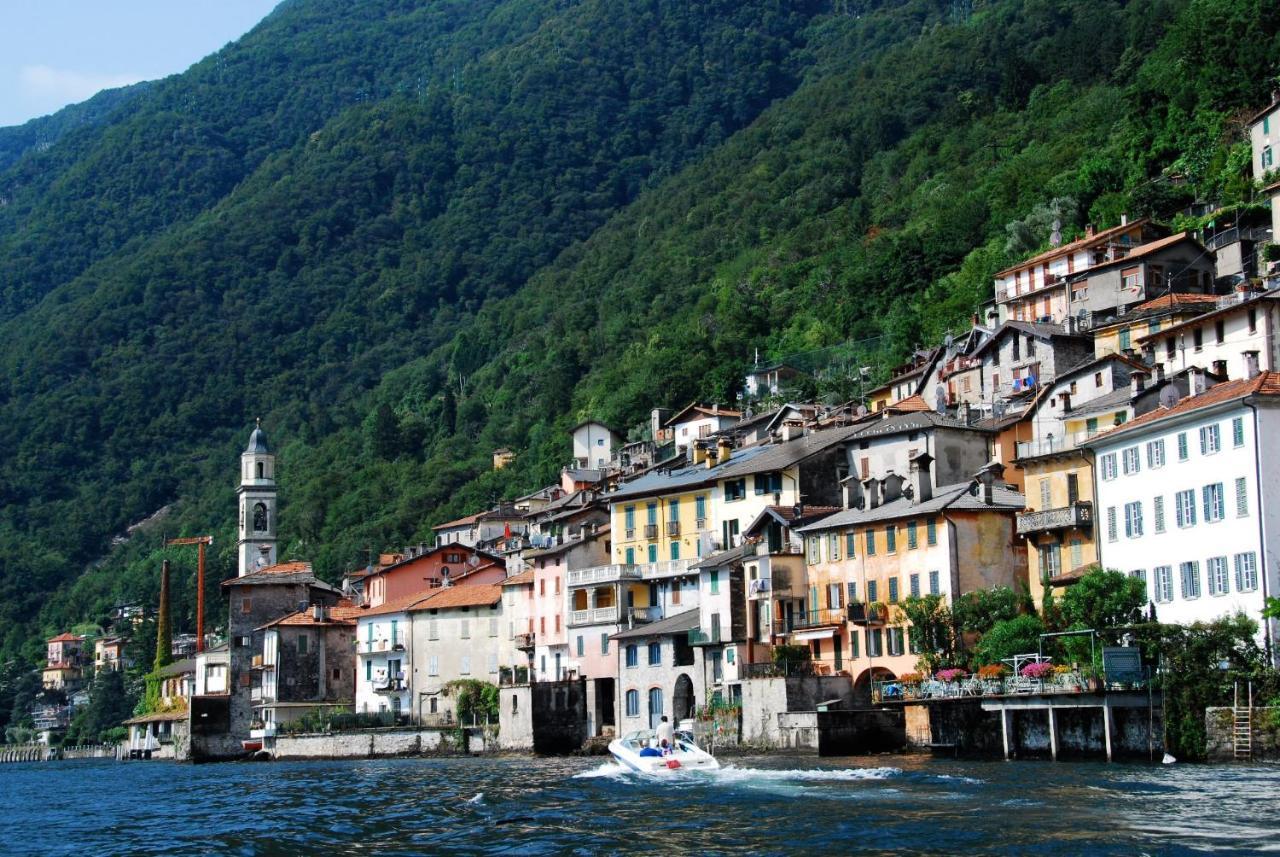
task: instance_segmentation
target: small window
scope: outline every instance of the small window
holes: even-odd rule
[[[1237,417],[1232,420],[1232,427],[1233,445],[1236,447],[1242,447],[1245,441],[1244,436],[1244,421],[1243,417]]]
[[[638,655],[638,647],[634,644],[629,644],[625,650],[626,666],[630,668],[633,667],[637,667],[639,662]]]
[[[648,645],[648,664],[651,666],[657,666],[661,665],[661,644],[658,642],[650,642]]]
[[[927,532],[927,544],[934,547],[937,543],[937,532],[936,519],[932,518],[928,518],[926,526]]]
[[[243,598],[241,603],[242,615],[249,615],[252,611],[252,598]]]

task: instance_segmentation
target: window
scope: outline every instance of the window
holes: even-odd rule
[[[1142,284],[1141,268],[1137,267],[1122,269],[1121,275],[1122,279],[1121,288],[1127,290],[1134,290],[1140,288]]]
[[[648,665],[653,666],[659,666],[661,663],[661,644],[658,642],[650,642],[648,645]]]
[[[368,682],[372,682],[372,668],[373,664],[371,660],[366,660],[365,681]]]
[[[1131,332],[1129,328],[1124,328],[1119,331],[1119,348],[1123,351],[1131,348]]]
[[[252,612],[252,602],[251,598],[242,598],[241,604],[242,614],[247,615]]]
[[[886,552],[891,554],[896,552],[896,529],[895,525],[891,524],[885,527],[886,539]]]
[[[1154,585],[1155,585],[1154,600],[1158,603],[1167,603],[1173,600],[1172,570],[1170,566],[1160,566],[1153,569]]]
[[[1115,453],[1109,453],[1102,456],[1101,461],[1101,471],[1102,479],[1107,481],[1115,479],[1117,475],[1117,465]]]
[[[470,638],[470,625],[469,620],[464,618],[459,620],[459,634],[460,638],[465,640]]]
[[[709,572],[710,592],[711,595],[716,595],[720,593],[719,580],[719,570],[712,570]]]
[[[1198,560],[1180,563],[1181,592],[1184,599],[1194,599],[1199,597],[1201,593],[1200,572]]]
[[[1082,555],[1082,551],[1083,547],[1082,542],[1078,539],[1073,539],[1070,545],[1071,570],[1080,568],[1083,564]]]
[[[904,642],[904,630],[900,627],[892,627],[887,629],[888,654],[891,656],[898,656],[904,654],[905,649]]]
[[[1109,541],[1116,541],[1118,537],[1117,532],[1117,516],[1116,507],[1112,506],[1107,508],[1106,512],[1107,516],[1107,536]]]
[[[609,636],[607,632],[601,633],[601,645],[600,647],[602,655],[609,655]]]
[[[647,524],[656,527],[658,520],[658,507],[657,503],[648,503],[646,507],[647,519]]]
[[[706,497],[701,495],[700,495],[695,498],[695,515],[698,521],[706,521]]]
[[[1164,466],[1165,460],[1165,450],[1164,439],[1152,441],[1147,444],[1147,453],[1148,467],[1153,469]]]
[[[1142,507],[1140,501],[1137,501],[1125,504],[1124,510],[1125,518],[1125,528],[1126,538],[1132,539],[1141,537],[1143,534],[1143,524]]]
[[[909,550],[915,550],[918,546],[918,542],[917,523],[913,521],[908,523],[906,528],[907,534],[907,546]]]
[[[1150,591],[1148,587],[1147,574],[1144,569],[1139,569],[1130,572],[1130,577],[1141,581],[1144,589],[1145,598],[1150,598]]]
[[[878,581],[872,580],[866,581],[867,597],[869,602],[873,603],[878,601]]]
[[[1264,146],[1260,154],[1260,161],[1263,169],[1267,169],[1273,166],[1273,152],[1271,146]]]
[[[927,544],[933,546],[937,544],[937,531],[936,520],[933,518],[929,518],[926,523],[927,537]]]
[[[858,603],[857,590],[857,581],[849,581],[847,584],[847,601],[851,604]]]
[[[1200,448],[1201,454],[1205,455],[1215,453],[1220,450],[1220,440],[1219,429],[1217,424],[1201,427],[1199,432],[1200,436]]]
[[[1135,446],[1124,449],[1122,455],[1122,461],[1123,471],[1125,475],[1140,472],[1140,459],[1138,446]]]
[[[1195,353],[1203,350],[1203,330],[1198,327],[1193,330],[1193,345]]]
[[[309,637],[305,634],[299,634],[297,641],[297,651],[299,655],[304,655],[308,653]]]
[[[1051,483],[1049,478],[1044,478],[1039,481],[1040,499],[1039,512],[1051,508]]]
[[[1153,525],[1155,533],[1161,533],[1165,532],[1164,500],[1163,496],[1158,496],[1153,499]]]
[[[1166,338],[1165,343],[1166,357],[1171,360],[1176,356],[1176,344],[1175,337],[1170,336]]]
[[[1194,490],[1179,491],[1175,496],[1176,514],[1176,523],[1179,528],[1187,528],[1195,525],[1196,521],[1195,494]]]
[[[845,549],[846,557],[850,558],[854,558],[856,554],[855,550],[856,540],[856,533],[853,531],[848,531],[845,536]]]
[[[807,539],[807,560],[808,564],[813,565],[819,563],[821,558],[820,554],[821,548],[820,539],[816,536],[812,536]]]
[[[1233,445],[1236,447],[1242,447],[1244,444],[1244,421],[1243,417],[1237,417],[1232,420],[1232,427]]]
[[[498,674],[498,657],[496,653],[494,654],[489,654],[487,658],[487,668],[489,674]]]
[[[639,717],[639,694],[637,690],[632,689],[627,691],[625,696],[626,704],[626,717]]]
[[[898,602],[899,594],[899,579],[895,576],[888,579],[888,593],[889,603],[893,604]]]
[[[1041,575],[1041,579],[1046,582],[1052,578],[1061,574],[1061,564],[1060,547],[1057,543],[1039,546],[1039,556]]]
[[[576,646],[577,656],[581,658],[585,653],[585,645],[584,636],[578,635],[576,639]]]
[[[428,659],[428,676],[439,676],[439,655],[431,655]]]
[[[635,528],[635,506],[627,506],[624,511],[625,523],[625,528],[628,532],[633,533]]]
[[[1257,312],[1256,308],[1250,308],[1247,313],[1248,325],[1248,331],[1251,335],[1257,332]]]
[[[1246,479],[1242,477],[1235,480],[1236,513],[1238,517],[1244,517],[1248,515],[1248,506],[1247,483]]]
[[[626,645],[625,654],[625,659],[626,666],[630,668],[638,666],[638,647],[634,644]]]
[[[883,642],[881,629],[867,629],[865,633],[866,637],[866,644],[867,656],[872,658],[881,656],[883,653]]]
[[[832,532],[829,536],[829,541],[828,545],[829,551],[829,561],[838,561],[840,558],[840,541],[838,533]]]
[[[746,494],[746,482],[744,477],[743,479],[729,480],[724,483],[724,493],[726,501],[735,501],[743,499]]]
[[[940,595],[940,573],[937,571],[929,571],[929,593],[932,595]]]
[[[921,595],[919,573],[914,573],[909,576],[909,593],[911,598],[917,598]]]
[[[1220,557],[1213,557],[1207,560],[1207,576],[1209,595],[1214,596],[1226,595],[1229,591],[1227,559],[1224,555]]]
[[[1185,432],[1177,434],[1178,457],[1179,461],[1186,461],[1189,457],[1187,436]]]
[[[635,565],[635,553],[634,548],[627,548],[625,552],[625,563],[628,565]]]
[[[781,473],[758,474],[754,476],[754,493],[758,495],[781,492],[782,488],[781,477]]]
[[[1092,437],[1098,433],[1098,419],[1095,417],[1090,417],[1086,419],[1086,436]]]
[[[489,623],[489,637],[497,637],[499,632],[499,619],[495,616],[490,618]]]
[[[669,558],[672,560],[678,560],[680,557],[680,543],[677,541],[671,541],[669,549]]]
[[[1258,579],[1255,552],[1237,553],[1234,558],[1235,566],[1236,587],[1238,592],[1248,592],[1255,591],[1258,587]]]
[[[876,555],[876,550],[875,529],[867,529],[865,538],[866,542],[866,552],[868,556],[872,556]]]
[[[657,563],[657,544],[649,544],[647,549],[648,561],[650,563]]]
[[[1203,487],[1202,491],[1205,523],[1210,523],[1220,521],[1225,517],[1224,502],[1224,487],[1222,483],[1214,483]]]

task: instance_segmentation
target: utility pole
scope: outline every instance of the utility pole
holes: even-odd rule
[[[166,547],[172,545],[185,545],[196,544],[198,549],[197,562],[197,572],[196,649],[198,653],[204,651],[204,602],[206,545],[212,545],[213,536],[197,536],[171,539],[166,539],[164,543]]]

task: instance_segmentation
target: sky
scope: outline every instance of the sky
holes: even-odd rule
[[[0,126],[16,125],[86,99],[100,90],[178,73],[247,32],[273,9],[280,0],[4,0],[0,9]]]

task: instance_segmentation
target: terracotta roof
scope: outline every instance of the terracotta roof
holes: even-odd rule
[[[154,722],[177,721],[186,719],[188,715],[188,710],[178,710],[174,711],[160,712],[138,716],[122,721],[123,725],[138,725],[146,723]]]
[[[1255,124],[1265,116],[1280,107],[1280,99],[1274,101],[1267,106],[1250,117],[1249,122],[1250,125]]]
[[[716,409],[711,406],[705,406],[697,402],[693,402],[664,422],[663,427],[672,427],[684,418],[689,412],[696,412],[704,416],[718,416],[736,418],[741,416],[741,412],[723,407]]]
[[[316,580],[312,567],[309,562],[292,561],[280,563],[251,571],[247,574],[223,581],[224,586],[247,584],[286,583],[307,583],[324,588],[332,588]]]
[[[932,410],[920,394],[915,394],[891,405],[887,406],[885,410],[904,412],[915,412]]]
[[[386,601],[382,604],[375,607],[360,609],[359,618],[405,612],[415,605],[430,598],[440,591],[440,586],[420,591]]]
[[[326,608],[324,620],[316,621],[313,610],[297,611],[259,627],[255,630],[261,630],[278,625],[299,626],[354,625],[356,620],[364,611],[349,600],[344,599],[337,604]]]
[[[1069,253],[1097,244],[1104,243],[1118,234],[1145,225],[1148,219],[1139,219],[1126,224],[1119,225],[1076,240],[1067,244],[1052,248],[995,274],[996,277],[1002,277],[1008,274]]]
[[[479,512],[468,516],[444,523],[436,525],[433,529],[437,530],[446,529],[470,525],[476,523],[480,516],[484,512]]]
[[[1179,243],[1185,240],[1193,243],[1203,251],[1204,249],[1186,231],[1133,247],[1125,256],[1099,263],[1084,270],[1080,274],[1089,274],[1115,265],[1126,264]]]
[[[49,639],[48,643],[59,642],[83,642],[85,638],[82,636],[75,635],[65,631],[64,633]]]
[[[515,586],[528,584],[533,585],[535,578],[534,570],[530,569],[507,578],[501,585],[504,586]]]
[[[475,584],[464,586],[453,586],[439,590],[429,598],[415,605],[412,610],[437,609],[444,609],[477,606],[491,606],[501,601],[502,587],[496,584]]]
[[[1254,395],[1280,398],[1280,372],[1262,372],[1256,378],[1235,380],[1217,384],[1198,395],[1183,398],[1169,408],[1162,407],[1129,421],[1086,442],[1087,446],[1108,442],[1116,437],[1164,419],[1182,415],[1220,404]]]
[[[1176,293],[1171,293],[1158,297],[1137,306],[1130,312],[1152,310],[1190,308],[1206,305],[1215,307],[1220,296],[1208,294]]]

